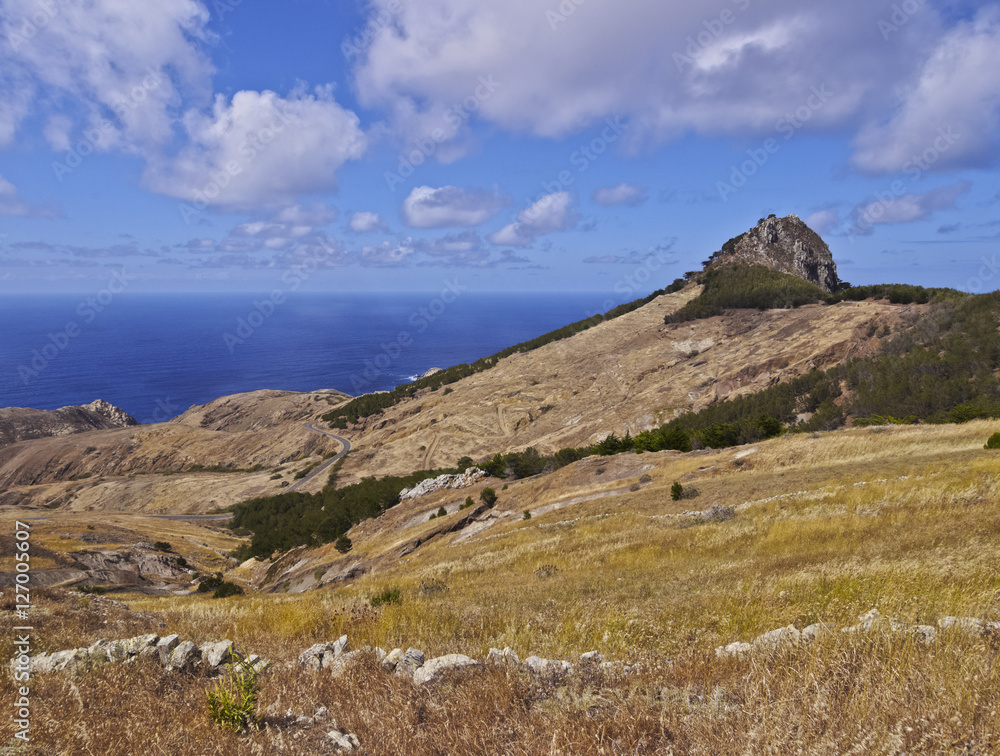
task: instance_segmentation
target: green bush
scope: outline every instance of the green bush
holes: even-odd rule
[[[228,581],[222,581],[215,590],[212,597],[215,599],[225,598],[237,595],[241,595],[244,593],[244,589],[238,585]]]
[[[495,506],[498,498],[494,489],[488,487],[483,489],[480,495],[480,500],[491,508]]]
[[[335,547],[338,552],[343,553],[347,553],[352,550],[353,545],[351,539],[345,534],[341,534],[335,542]]]
[[[448,512],[444,506],[441,506],[438,511],[437,514],[438,518],[447,516]]]
[[[830,297],[816,286],[795,276],[778,272],[762,265],[724,265],[706,270],[702,276],[703,289],[699,296],[665,317],[665,323],[673,324],[720,315],[730,309],[764,309],[798,307],[804,304],[826,302]]]
[[[470,507],[474,506],[474,501],[471,496],[467,496],[464,502],[460,506],[460,511]]]
[[[402,602],[401,590],[397,587],[388,587],[373,596],[370,600],[370,606],[377,608],[384,605],[400,605]]]
[[[206,577],[199,583],[197,591],[200,593],[206,593],[218,589],[223,583],[222,573],[216,573],[215,575],[211,575]]]
[[[217,681],[212,689],[207,692],[207,705],[209,718],[217,724],[233,732],[243,732],[260,724],[256,711],[261,701],[261,672],[243,655],[237,652],[235,661],[230,667],[227,679]]]
[[[528,510],[524,510],[523,515],[523,519],[526,520],[530,520],[532,516],[530,511]]]
[[[677,501],[683,497],[684,491],[683,485],[679,481],[675,481],[671,488],[671,496],[672,500]]]
[[[985,449],[1000,449],[1000,431],[990,436],[987,442],[984,446]]]
[[[168,542],[162,541],[158,541],[153,544],[156,549],[160,551],[168,552],[172,551],[172,545]]]

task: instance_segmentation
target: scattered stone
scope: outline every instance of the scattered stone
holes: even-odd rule
[[[391,672],[395,670],[404,656],[403,651],[399,648],[395,648],[384,657],[381,661],[382,667]]]
[[[520,660],[516,653],[507,646],[502,650],[491,647],[486,658],[486,663],[498,666],[520,666]]]
[[[350,753],[360,748],[360,743],[358,739],[354,734],[348,733],[342,733],[336,730],[332,730],[327,734],[327,738],[336,749],[338,753]]]
[[[801,639],[803,642],[810,643],[822,637],[832,634],[833,626],[826,623],[820,622],[807,626],[801,633]]]
[[[410,647],[406,652],[402,659],[397,665],[395,671],[397,675],[408,677],[412,679],[415,673],[425,663],[425,655],[420,651]]]
[[[348,648],[348,635],[342,635],[338,640],[322,644],[315,644],[300,654],[298,658],[299,663],[307,668],[316,670],[329,668]]]
[[[530,672],[543,677],[550,678],[556,678],[561,677],[572,671],[573,666],[570,662],[562,660],[551,660],[532,655],[525,660],[523,666]]]
[[[229,640],[224,640],[214,643],[210,642],[202,644],[200,651],[202,660],[211,668],[216,668],[223,664],[229,664],[235,660],[235,651],[233,642]]]
[[[753,650],[753,645],[749,643],[736,641],[724,647],[718,647],[716,650],[716,656],[719,658],[729,658],[731,657],[742,658]]]
[[[449,654],[434,658],[427,661],[415,671],[413,679],[415,684],[420,685],[430,682],[436,678],[450,671],[479,665],[479,663],[467,656],[460,654]]]
[[[604,661],[603,656],[597,651],[585,652],[580,657],[580,661],[581,665],[598,665]]]
[[[916,637],[918,641],[928,645],[932,644],[936,640],[937,630],[933,626],[927,625],[915,625],[910,628],[910,630]]]
[[[765,633],[757,637],[753,643],[753,647],[772,653],[777,652],[785,648],[798,646],[801,639],[801,633],[793,624],[789,626],[773,630]]]
[[[967,617],[949,617],[938,619],[938,627],[942,630],[955,630],[970,635],[978,636],[983,633],[986,628],[985,623],[981,620],[977,618]]]
[[[190,641],[184,641],[176,646],[169,654],[168,661],[165,667],[168,671],[186,671],[193,667],[200,660],[201,654],[200,648]]]

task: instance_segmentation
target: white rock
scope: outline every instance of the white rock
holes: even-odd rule
[[[463,654],[449,654],[428,660],[419,668],[415,671],[413,679],[415,684],[421,685],[431,681],[443,674],[452,670],[478,666],[478,662]]]
[[[754,647],[770,652],[775,652],[784,648],[797,646],[801,639],[801,632],[792,625],[774,630],[765,633],[755,639],[753,643]]]

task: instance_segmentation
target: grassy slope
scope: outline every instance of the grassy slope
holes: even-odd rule
[[[559,690],[535,689],[515,674],[485,673],[444,688],[419,691],[367,669],[344,681],[280,668],[268,691],[280,711],[325,706],[375,754],[484,753],[484,742],[500,742],[507,753],[748,753],[943,752],[988,753],[1000,748],[997,647],[981,639],[944,637],[928,648],[901,636],[836,637],[772,659],[718,660],[714,647],[792,623],[800,627],[820,619],[847,626],[872,607],[908,622],[931,623],[948,614],[1000,619],[1000,570],[995,555],[1000,532],[1000,456],[981,447],[997,424],[981,421],[958,425],[857,429],[768,440],[740,459],[742,448],[704,455],[658,454],[583,461],[546,478],[521,481],[502,494],[496,512],[515,515],[458,545],[460,534],[438,539],[339,590],[230,599],[137,598],[129,603],[172,631],[199,641],[227,637],[276,660],[289,660],[310,644],[348,632],[353,645],[416,646],[431,656],[449,652],[483,655],[490,646],[511,645],[523,658],[532,653],[568,658],[595,648],[613,659],[642,660],[647,670],[628,680],[579,681]],[[86,677],[87,705],[80,705],[71,685],[54,678],[37,683],[37,742],[66,746],[88,733],[92,743],[126,743],[134,750],[156,742],[170,753],[277,753],[273,733],[241,740],[215,731],[201,717],[206,683],[107,670]],[[87,610],[56,603],[38,639],[47,649],[86,644],[112,632],[87,620]],[[717,504],[752,502],[728,522],[693,525],[661,515]],[[566,496],[627,487],[646,464],[654,465],[646,488],[538,513]],[[403,604],[371,610],[367,598],[389,584],[402,587]],[[395,529],[440,502],[429,499],[393,513]],[[672,502],[667,492],[675,479],[700,492],[696,498]],[[427,577],[443,580],[449,591],[423,595],[418,583]],[[386,533],[357,536],[360,551],[372,552]],[[106,717],[124,687],[131,702],[119,717]],[[553,577],[539,578],[534,571],[546,563],[558,568]],[[528,507],[537,513],[529,522],[517,518]],[[135,611],[120,622],[140,624]],[[292,743],[290,753],[310,752]]]

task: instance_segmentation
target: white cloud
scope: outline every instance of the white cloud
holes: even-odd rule
[[[622,206],[635,207],[644,203],[648,197],[648,189],[644,187],[622,183],[614,187],[605,187],[596,189],[592,194],[592,199],[595,203],[605,206]]]
[[[408,238],[400,242],[393,242],[387,241],[377,246],[363,246],[361,254],[361,264],[373,267],[397,267],[407,265],[416,251],[412,239]]]
[[[402,203],[401,215],[405,225],[417,228],[439,228],[451,226],[475,226],[487,221],[513,202],[510,197],[486,190],[474,188],[470,189],[453,186],[445,186],[436,189],[428,186],[420,186],[413,189],[408,197]]]
[[[927,58],[917,80],[905,93],[898,109],[888,122],[870,124],[857,137],[852,162],[865,172],[876,173],[939,170],[981,166],[998,148],[998,114],[1000,110],[1000,77],[995,74],[996,63],[1000,58],[1000,11],[996,5],[982,10],[975,21],[962,24],[945,36]]]
[[[206,28],[210,15],[203,4],[194,0],[164,0],[154,3],[137,3],[126,0],[95,0],[85,3],[54,2],[41,4],[33,0],[2,0],[2,14],[6,22],[5,35],[0,43],[5,70],[0,86],[0,144],[9,141],[21,120],[31,111],[45,110],[57,104],[65,118],[72,114],[72,129],[63,121],[50,121],[44,133],[55,150],[62,150],[105,119],[112,125],[93,146],[99,150],[121,149],[133,152],[172,140],[173,111],[182,93],[200,99],[208,95],[213,67],[198,45],[211,37]]]
[[[773,133],[779,120],[806,105],[814,87],[826,87],[832,96],[809,114],[807,128],[854,127],[872,111],[884,112],[885,94],[912,69],[912,62],[940,30],[940,17],[931,7],[916,14],[890,44],[880,44],[877,27],[887,8],[864,0],[845,0],[840,4],[802,3],[798,0],[737,0],[726,5],[727,17],[698,3],[631,0],[626,10],[613,3],[576,3],[564,22],[553,22],[549,15],[558,4],[540,4],[535,0],[508,0],[501,4],[467,0],[427,0],[402,4],[391,23],[378,30],[356,69],[356,85],[362,104],[394,112],[405,108],[411,121],[441,113],[471,96],[476,100],[474,117],[511,131],[558,138],[599,124],[607,117],[620,116],[630,122],[626,137],[632,142],[675,138],[692,131],[702,134]],[[500,85],[488,98],[475,97],[479,75],[488,75]],[[375,9],[385,9],[396,0],[374,0]]]
[[[487,237],[492,244],[499,246],[529,246],[539,236],[571,228],[579,222],[579,215],[573,207],[572,198],[568,192],[556,192],[542,197],[529,207],[519,212],[515,223],[510,224]]]
[[[367,233],[375,231],[384,231],[388,230],[387,224],[379,217],[378,213],[365,211],[354,213],[349,223],[350,230],[356,233]]]
[[[229,100],[217,94],[211,115],[189,112],[183,122],[190,142],[177,157],[151,165],[145,176],[147,184],[156,191],[186,200],[199,209],[204,205],[230,209],[252,209],[294,202],[299,196],[336,190],[336,170],[347,161],[360,158],[368,144],[356,115],[335,103],[330,87],[323,87],[310,94],[297,90],[284,99],[273,92],[240,91]]]
[[[826,209],[812,213],[804,219],[804,223],[817,233],[822,235],[836,228],[839,224],[839,213],[833,209]]]
[[[55,212],[49,208],[32,206],[25,202],[21,197],[16,187],[0,174],[0,216],[31,217],[55,217]]]
[[[971,190],[972,184],[967,180],[955,184],[931,190],[923,194],[906,194],[886,199],[878,199],[874,202],[862,203],[855,207],[851,215],[853,221],[852,234],[867,235],[873,233],[872,226],[914,222],[925,219],[939,211],[953,208],[958,198]]]

